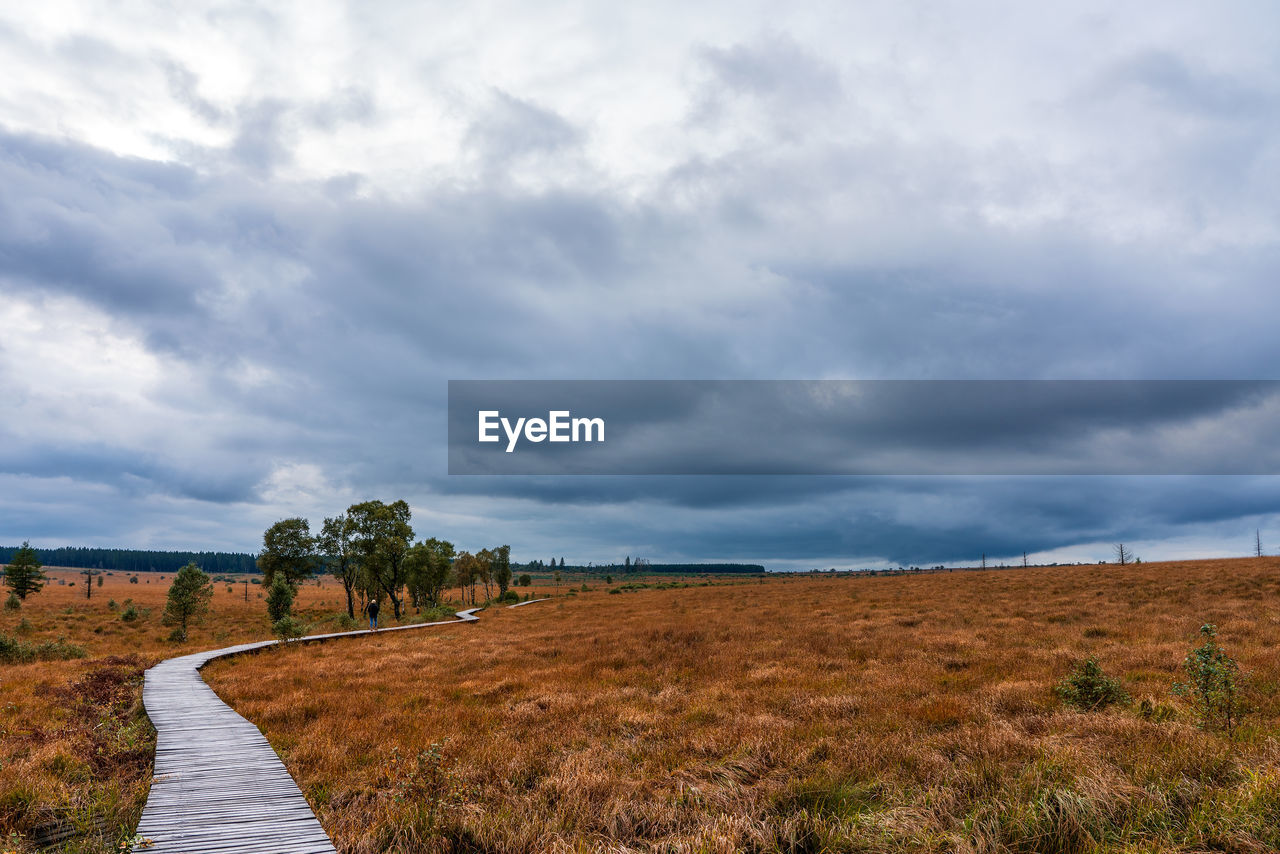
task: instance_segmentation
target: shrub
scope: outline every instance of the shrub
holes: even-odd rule
[[[295,594],[294,590],[285,579],[282,573],[274,578],[267,597],[267,611],[273,625],[290,615]]]
[[[1107,676],[1103,671],[1096,657],[1090,656],[1075,665],[1071,673],[1056,686],[1055,691],[1065,703],[1087,711],[1098,710],[1115,703],[1126,704],[1131,700],[1119,680]]]
[[[412,757],[401,755],[398,747],[392,747],[389,764],[387,793],[390,807],[399,813],[389,838],[384,838],[384,850],[421,850],[425,841],[439,835],[442,823],[453,810],[460,809],[472,795],[443,754],[447,741],[432,744]]]
[[[1201,726],[1206,729],[1222,731],[1232,737],[1246,710],[1240,693],[1246,677],[1240,673],[1238,665],[1216,642],[1216,625],[1204,624],[1199,631],[1205,643],[1190,652],[1184,660],[1183,667],[1188,682],[1174,684],[1173,693],[1190,699]]]
[[[187,633],[185,628],[180,625],[173,629],[173,630],[167,637],[168,641],[178,643],[184,643],[187,639]]]
[[[138,576],[134,575],[129,578],[129,584],[139,584]]]
[[[125,622],[131,622],[136,621],[139,617],[139,612],[131,599],[125,599],[124,608],[120,615],[120,619]]]
[[[46,641],[38,644],[34,644],[15,638],[0,634],[0,663],[26,663],[35,661],[62,660],[82,658],[86,657],[86,650],[82,647],[66,642],[64,638],[60,638],[55,641]]]
[[[530,575],[526,574],[521,574],[517,580],[517,585],[527,587],[531,586],[532,580]]]
[[[109,611],[113,612],[117,611],[119,607],[118,603],[114,599],[110,599],[107,606]]]
[[[495,602],[500,603],[514,603],[520,601],[520,594],[513,590],[509,589],[496,598]]]
[[[344,631],[354,630],[358,625],[357,621],[349,615],[342,613],[332,619],[338,629]]]
[[[305,636],[310,629],[308,625],[289,613],[272,623],[273,633],[284,642],[290,640]]]
[[[612,588],[608,591],[610,595],[616,595],[621,594],[622,590],[619,588]]]
[[[9,612],[14,612],[18,611],[22,603],[16,594],[11,592],[8,596],[5,602],[5,610]]]

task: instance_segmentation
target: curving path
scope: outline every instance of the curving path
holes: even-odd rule
[[[199,671],[208,661],[278,644],[272,639],[168,659],[145,672],[143,704],[158,733],[152,786],[136,833],[152,842],[136,850],[164,854],[215,854],[221,852],[256,854],[336,854],[335,848],[272,747],[256,727],[225,704],[202,679]],[[381,628],[381,633],[477,621],[474,608],[458,612],[456,620]],[[298,641],[313,641],[370,634],[369,629],[304,637]]]

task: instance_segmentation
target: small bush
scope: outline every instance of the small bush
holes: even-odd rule
[[[6,599],[4,609],[8,612],[15,612],[19,610],[21,606],[21,602],[17,595],[11,592]]]
[[[139,611],[133,603],[132,599],[125,599],[124,608],[120,615],[120,619],[125,622],[133,622],[140,618]]]
[[[1144,698],[1139,702],[1138,713],[1143,719],[1154,723],[1162,723],[1173,718],[1176,713],[1174,708],[1163,702],[1156,703],[1149,698]]]
[[[1056,686],[1055,691],[1065,703],[1087,711],[1098,710],[1112,704],[1127,704],[1131,699],[1118,680],[1107,676],[1103,671],[1096,657],[1090,656],[1077,664],[1066,678]]]
[[[1190,652],[1184,660],[1183,667],[1188,682],[1174,684],[1173,693],[1190,699],[1202,727],[1211,730],[1219,730],[1232,737],[1246,711],[1241,694],[1246,677],[1239,671],[1238,664],[1216,642],[1216,625],[1206,624],[1199,629],[1205,643]]]
[[[622,590],[619,588],[612,588],[608,591],[610,595],[616,595],[621,594]]]
[[[284,642],[290,640],[305,636],[311,627],[292,615],[287,614],[272,624],[273,633]]]
[[[129,578],[129,584],[138,584],[139,582],[138,576],[134,575]]]
[[[178,626],[171,631],[167,638],[168,641],[176,643],[185,643],[187,639],[187,632],[182,626]]]
[[[509,589],[502,594],[494,601],[500,604],[505,603],[514,603],[520,601],[520,594],[513,590]]]
[[[34,644],[6,635],[0,634],[0,663],[25,663],[38,661],[77,659],[86,657],[86,650],[78,645],[67,643],[62,637],[55,641],[46,641],[38,644]]]
[[[342,631],[347,631],[354,630],[358,625],[357,620],[344,613],[334,617],[333,621],[337,628]]]
[[[113,599],[109,599],[107,606],[109,611],[113,612],[117,611],[119,607],[118,603]]]
[[[269,618],[273,625],[288,617],[291,613],[296,591],[286,580],[282,574],[278,574],[274,578],[267,597],[267,609]]]

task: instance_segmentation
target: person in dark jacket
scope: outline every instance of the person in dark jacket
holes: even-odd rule
[[[379,603],[376,599],[372,599],[368,603],[365,609],[368,615],[370,623],[370,630],[377,631],[377,620],[380,607]]]

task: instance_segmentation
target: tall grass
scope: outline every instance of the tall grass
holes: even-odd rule
[[[1253,697],[1254,714],[1233,740],[1198,727],[1194,708],[1170,692],[1195,630],[1208,619],[1260,685],[1280,679],[1280,561],[1268,559],[870,578],[768,579],[765,584],[633,590],[626,596],[579,595],[517,610],[488,610],[479,624],[299,648],[216,663],[205,674],[221,696],[265,729],[342,850],[637,851],[1131,852],[1280,850],[1280,708],[1272,690]],[[439,762],[458,798],[421,833],[421,803],[398,798],[388,762],[444,742]],[[1103,663],[1134,704],[1082,710],[1064,704],[1053,689],[1089,656]]]

